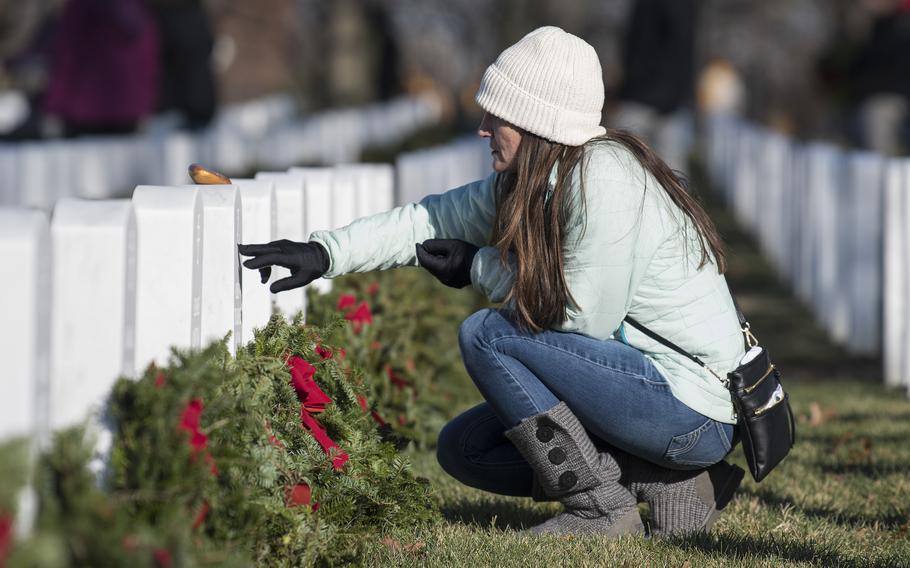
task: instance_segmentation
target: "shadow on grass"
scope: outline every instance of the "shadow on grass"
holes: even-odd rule
[[[821,566],[860,566],[872,568],[886,568],[893,567],[894,563],[885,563],[864,559],[861,563],[830,550],[804,542],[799,542],[770,535],[748,536],[738,536],[700,535],[683,539],[669,539],[667,542],[685,550],[697,550],[707,554],[751,560],[782,560],[792,562],[806,562]]]
[[[874,460],[870,462],[859,462],[853,463],[849,462],[829,463],[822,463],[818,466],[821,471],[826,474],[839,475],[858,475],[874,479],[889,476],[895,474],[902,474],[910,471],[910,463],[906,460],[895,461],[891,460]]]
[[[527,499],[516,498],[508,500],[493,500],[459,499],[446,502],[441,508],[443,516],[446,520],[485,528],[494,527],[500,530],[522,530],[540,523],[553,516],[556,512],[543,510],[532,505]]]
[[[837,416],[834,420],[838,423],[861,423],[887,418],[889,421],[902,422],[906,424],[910,424],[910,411],[906,412],[889,412],[880,409],[873,412],[853,413],[849,413]]]
[[[890,530],[896,530],[902,528],[907,522],[907,515],[892,511],[879,514],[867,515],[837,511],[830,508],[822,507],[801,506],[795,503],[790,499],[768,491],[752,488],[741,489],[742,495],[752,496],[769,508],[780,508],[789,507],[812,519],[836,524],[849,529],[858,529],[876,523]]]
[[[903,444],[907,442],[910,438],[910,434],[902,432],[887,434],[868,433],[864,429],[857,432],[848,432],[849,438],[842,434],[838,434],[805,432],[805,427],[799,434],[799,442],[809,444],[824,444],[831,447],[837,446],[853,440],[867,439],[873,443],[880,445]],[[907,464],[908,470],[910,472],[910,464]]]

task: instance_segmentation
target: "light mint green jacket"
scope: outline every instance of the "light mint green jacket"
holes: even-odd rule
[[[699,270],[700,250],[693,226],[628,150],[614,142],[589,143],[586,153],[584,192],[586,218],[576,213],[567,232],[564,269],[574,304],[567,306],[568,317],[560,329],[581,333],[603,340],[618,339],[642,351],[667,380],[674,396],[693,410],[721,422],[736,423],[728,391],[716,377],[692,361],[659,344],[622,321],[626,314],[698,357],[721,376],[735,367],[745,351],[735,310],[725,279],[710,262]],[[461,239],[481,247],[473,262],[471,273],[472,285],[495,302],[503,301],[511,286],[513,276],[509,266],[502,263],[498,249],[489,246],[495,210],[495,175],[390,211],[357,220],[344,228],[314,233],[310,239],[325,246],[330,258],[329,279],[343,274],[417,265],[415,244],[431,238]],[[580,176],[577,167],[573,177],[572,210],[580,213]]]

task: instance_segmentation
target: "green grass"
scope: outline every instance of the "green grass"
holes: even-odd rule
[[[594,537],[532,538],[519,532],[557,512],[558,505],[533,503],[530,499],[499,497],[463,486],[442,472],[431,452],[411,453],[416,472],[430,478],[446,522],[423,533],[394,534],[394,542],[379,543],[365,564],[390,566],[682,566],[910,566],[909,508],[910,504],[910,446],[910,408],[906,400],[875,385],[841,379],[802,382],[796,377],[788,383],[799,419],[799,442],[785,462],[760,485],[748,478],[709,536],[654,542],[643,538],[615,540]],[[824,422],[810,425],[810,406],[814,402],[825,412]],[[736,451],[732,459],[743,466],[742,452]]]
[[[567,566],[835,566],[910,566],[910,406],[905,393],[881,387],[881,362],[874,358],[853,358],[828,341],[823,332],[814,326],[807,311],[793,301],[751,244],[713,203],[710,209],[731,248],[731,265],[728,278],[761,341],[769,348],[784,377],[798,421],[797,443],[784,463],[759,485],[748,476],[734,499],[709,535],[673,540],[650,540],[643,538],[608,539],[597,537],[530,537],[520,531],[559,511],[558,504],[536,504],[529,499],[500,497],[463,486],[442,472],[431,451],[409,453],[416,472],[430,479],[445,521],[424,531],[395,534],[375,544],[363,565],[377,566],[494,566],[498,567]],[[731,455],[731,460],[745,466],[740,449]],[[453,347],[457,321],[451,329]],[[474,389],[465,381],[463,389]]]

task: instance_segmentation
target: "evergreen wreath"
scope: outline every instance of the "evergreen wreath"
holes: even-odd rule
[[[39,556],[58,556],[50,565],[270,565],[305,566],[354,561],[370,540],[363,537],[439,520],[426,482],[411,475],[409,466],[392,445],[383,441],[369,412],[365,412],[358,398],[371,399],[374,391],[359,370],[316,354],[332,328],[305,326],[277,315],[233,358],[221,341],[200,352],[175,351],[167,368],[149,367],[139,380],[122,379],[114,386],[107,414],[114,428],[114,442],[107,473],[100,490],[86,466],[92,453],[79,430],[59,434],[51,451],[41,459],[36,480],[42,505],[36,537],[12,550],[9,566],[35,564]]]
[[[391,439],[401,447],[410,441],[423,450],[435,447],[437,435],[446,422],[479,399],[464,368],[457,345],[458,324],[473,312],[489,304],[472,289],[458,290],[442,286],[422,269],[404,268],[376,273],[347,275],[334,280],[333,291],[327,295],[311,291],[308,298],[308,322],[325,325],[342,315],[349,325],[331,328],[330,342],[344,346],[344,350],[330,355],[342,358],[361,370],[375,389],[375,399],[371,400],[374,417]]]
[[[27,439],[0,444],[0,566],[246,566],[253,565],[301,566],[351,564],[384,535],[440,521],[427,481],[415,477],[398,449],[410,440],[422,447],[432,447],[441,426],[471,400],[462,400],[466,375],[455,345],[458,322],[483,304],[472,292],[443,289],[420,270],[400,270],[374,275],[353,275],[336,280],[335,292],[324,296],[311,294],[307,326],[300,315],[290,324],[278,313],[233,357],[226,348],[227,338],[200,351],[174,350],[166,368],[149,367],[138,380],[122,378],[113,387],[103,420],[113,435],[113,446],[101,476],[91,470],[94,442],[82,427],[58,432],[50,448],[32,461]],[[33,535],[14,542],[14,522],[21,489],[29,478],[40,503]]]

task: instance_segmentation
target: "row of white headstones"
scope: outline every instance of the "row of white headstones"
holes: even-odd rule
[[[141,133],[129,136],[95,136],[61,140],[0,144],[0,206],[24,206],[50,210],[63,197],[107,198],[124,195],[137,184],[176,185],[185,182],[187,163],[199,162],[223,172],[242,173],[256,169],[283,170],[299,164],[334,164],[356,162],[364,147],[390,145],[418,128],[438,121],[440,114],[439,102],[428,96],[405,97],[365,106],[327,110],[314,113],[301,113],[290,96],[276,95],[225,106],[220,109],[211,126],[194,132],[176,130],[166,116],[154,119]]]
[[[68,197],[57,202],[50,220],[40,209],[0,208],[0,255],[6,267],[0,280],[0,313],[4,314],[0,335],[0,439],[27,435],[42,444],[52,431],[84,422],[102,406],[117,376],[138,377],[150,363],[166,365],[172,348],[198,348],[231,334],[227,345],[232,351],[252,338],[253,329],[266,324],[275,306],[289,317],[307,308],[305,288],[272,295],[257,271],[241,269],[237,243],[262,243],[281,238],[304,242],[313,231],[344,226],[355,220],[483,177],[489,170],[488,152],[484,144],[466,140],[400,156],[395,167],[388,164],[353,164],[257,173],[252,179],[232,179],[232,185],[137,186],[131,199],[89,200]],[[287,270],[275,267],[270,283],[287,275]],[[312,285],[321,290],[329,289],[329,281],[319,280]]]
[[[883,355],[885,380],[888,385],[910,387],[910,179],[910,161],[862,151],[847,151],[828,143],[799,141],[728,115],[708,118],[707,157],[712,184],[721,191],[740,224],[756,237],[764,254],[780,277],[812,311],[815,318],[833,340],[854,354],[871,356]]]

